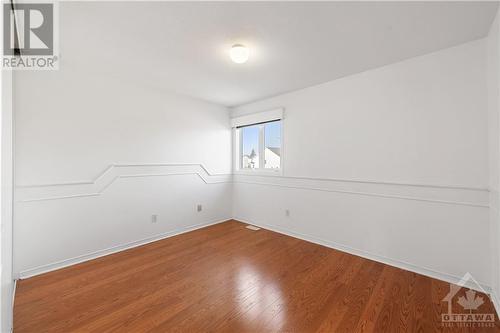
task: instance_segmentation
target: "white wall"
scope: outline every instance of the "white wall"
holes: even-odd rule
[[[12,73],[8,71],[2,71],[1,76],[1,94],[2,98],[1,105],[0,130],[1,153],[0,164],[0,181],[1,185],[0,200],[1,221],[0,226],[0,281],[1,285],[0,290],[1,299],[0,306],[0,328],[1,332],[10,332],[12,327],[12,305],[14,287],[13,274],[12,227],[13,229],[13,140],[13,124],[12,101]]]
[[[14,289],[13,268],[12,230],[13,226],[13,174],[14,170],[13,165],[13,121],[12,98],[12,71],[1,70],[0,77],[0,92],[1,96],[0,115],[0,205],[0,331],[4,333],[11,332],[13,320],[13,293]],[[0,34],[3,34],[3,15],[0,19]],[[3,53],[3,44],[0,47]]]
[[[489,165],[490,209],[490,229],[492,261],[492,287],[498,309],[500,290],[500,235],[500,216],[499,177],[500,157],[499,153],[500,145],[499,119],[500,111],[499,91],[500,75],[500,14],[497,13],[496,18],[492,25],[487,39],[488,45],[487,63],[488,95],[489,147]]]
[[[455,282],[468,270],[485,285],[490,285],[490,261],[488,240],[488,127],[486,75],[486,40],[482,39],[427,55],[235,108],[231,115],[236,116],[281,107],[285,108],[284,133],[284,177],[235,176],[233,213],[236,218],[428,274]],[[290,209],[290,218],[285,216],[285,209]]]
[[[109,76],[92,73],[92,68],[75,69],[68,63],[62,62],[59,71],[16,72],[14,77],[16,188],[14,243],[14,272],[25,276],[38,273],[194,227],[231,218],[231,187],[226,176],[209,175],[199,164],[203,165],[211,174],[228,174],[231,170],[231,136],[228,111],[223,107],[191,98],[170,94],[152,87],[135,84],[133,76],[128,80],[119,80]],[[153,213],[158,215],[158,223],[151,223]],[[196,204],[203,204],[202,212],[196,212]]]

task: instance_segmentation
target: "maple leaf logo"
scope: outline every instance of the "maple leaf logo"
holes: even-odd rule
[[[477,310],[484,302],[484,301],[483,297],[479,296],[476,297],[476,291],[472,290],[468,290],[467,292],[466,290],[466,297],[463,296],[459,297],[458,302],[464,309],[465,310]]]

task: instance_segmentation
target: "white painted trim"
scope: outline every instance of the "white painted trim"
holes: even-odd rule
[[[489,207],[489,200],[485,199],[471,200],[451,200],[431,198],[405,193],[401,195],[390,193],[380,193],[381,189],[372,192],[346,189],[333,189],[310,184],[294,185],[280,184],[264,181],[263,182],[239,180],[238,177],[252,176],[261,177],[265,179],[286,180],[300,180],[325,182],[332,182],[361,183],[369,185],[392,185],[400,187],[425,187],[449,190],[474,191],[481,195],[489,192],[484,189],[466,188],[450,186],[446,187],[431,185],[378,182],[355,180],[357,181],[318,178],[281,176],[276,174],[262,173],[254,174],[250,173],[216,174],[211,173],[201,164],[180,163],[182,164],[114,164],[107,167],[94,181],[76,181],[61,183],[26,185],[16,186],[16,202],[30,202],[99,196],[119,179],[124,178],[177,176],[186,175],[195,175],[206,184],[239,183],[307,190],[342,193],[348,194],[427,202],[487,208]]]
[[[12,311],[14,310],[14,306],[15,298],[17,287],[18,279],[14,279],[13,286],[12,303]]]
[[[12,302],[11,302],[12,324],[13,322],[13,318],[15,302],[15,299],[17,288],[18,279],[14,279],[13,282],[13,283]],[[13,324],[11,328],[10,327],[10,332],[12,333],[13,331]]]
[[[264,171],[265,169],[265,128],[264,124],[259,124],[258,127],[259,131],[258,144],[259,162],[259,166],[258,171]]]
[[[275,120],[279,120],[283,119],[284,108],[278,108],[272,110],[261,112],[249,114],[232,118],[231,119],[231,127],[245,126]]]
[[[243,148],[242,131],[238,129],[235,128],[234,130],[236,134],[236,140],[238,149],[236,153],[235,151],[234,158],[238,160],[237,161],[236,165],[237,167],[233,170],[236,172],[242,169],[242,162],[243,162],[241,157],[243,153]]]
[[[234,175],[251,176],[266,176],[268,177],[278,176],[282,175],[280,169],[270,169],[260,168],[256,168],[254,169],[239,169],[234,172]]]
[[[46,184],[24,185],[16,186],[16,202],[26,202],[52,200],[94,196],[100,195],[120,178],[146,177],[192,175],[196,175],[206,184],[210,185],[214,184],[229,183],[233,174],[210,174],[202,164],[114,164],[106,168],[94,181],[82,181]],[[60,190],[72,186],[76,188],[75,193],[67,193]],[[45,188],[51,194],[38,193]],[[56,189],[56,195],[52,192]]]
[[[489,203],[485,204],[472,203],[468,202],[450,201],[446,200],[430,199],[415,197],[386,194],[372,193],[368,192],[356,191],[339,190],[320,188],[305,186],[294,186],[278,184],[255,182],[249,182],[245,181],[233,180],[233,183],[250,184],[254,185],[269,186],[296,189],[329,192],[349,194],[367,196],[371,196],[396,199],[418,201],[435,203],[456,205],[477,207],[484,208],[489,208]]]
[[[85,194],[79,194],[63,196],[58,196],[38,198],[17,200],[16,202],[33,202],[42,201],[59,200],[77,198],[99,196],[102,194],[100,193],[89,193]]]
[[[1,156],[0,160],[1,178],[0,208],[1,214],[1,237],[0,241],[1,249],[1,261],[0,265],[1,269],[1,283],[2,287],[1,296],[0,331],[12,331],[13,327],[13,306],[11,297],[13,291],[14,283],[12,275],[13,263],[14,201],[15,175],[15,160],[14,156],[15,150],[15,112],[13,112],[13,74],[11,70],[3,71],[0,76],[1,82],[1,97],[0,144]]]
[[[205,180],[205,184],[212,185],[212,184],[233,183],[247,184],[265,186],[269,186],[294,189],[318,191],[327,192],[347,194],[395,199],[416,201],[434,203],[451,205],[466,206],[482,208],[489,208],[489,203],[483,203],[485,204],[468,202],[431,199],[416,197],[386,194],[366,192],[329,189],[306,186],[294,186],[268,183],[237,181],[229,181],[207,182]],[[36,198],[22,199],[15,201],[23,203],[43,201],[57,200],[79,198],[86,197],[99,196],[117,180],[123,178],[163,177],[167,176],[190,175],[198,175],[203,181],[204,179],[197,173],[172,173],[170,174],[158,174],[126,175],[117,176],[108,184],[98,192],[59,196],[52,196]]]
[[[72,258],[44,265],[23,271],[22,270],[15,279],[24,279],[49,272],[101,257],[129,249],[141,246],[150,243],[174,236],[192,231],[230,220],[232,218],[226,218],[228,219],[219,220],[206,223],[202,223],[181,228],[168,232],[123,244],[100,250]]]
[[[463,278],[454,275],[419,266],[396,259],[393,259],[350,247],[342,244],[321,239],[317,237],[295,232],[287,228],[277,227],[255,221],[251,221],[237,217],[232,218],[240,222],[253,225],[282,234],[327,247],[354,255],[391,266],[416,273],[436,279],[450,283],[456,284]],[[479,282],[479,286],[484,289],[487,293],[491,294],[491,287],[485,283]],[[464,286],[471,289],[478,290],[477,286],[473,283],[469,284],[468,283]]]
[[[250,173],[245,175],[264,177],[271,177],[287,179],[302,180],[333,182],[361,183],[385,185],[418,187],[439,188],[464,190],[489,192],[489,188],[454,185],[434,184],[429,184],[405,182],[397,182],[355,179],[329,178],[298,176],[290,176],[271,174],[252,174]],[[146,167],[169,166],[197,166],[201,168],[207,176],[230,176],[235,173],[225,174],[210,173],[203,164],[193,163],[148,163],[146,164],[113,164],[107,167],[95,180],[79,181],[71,181],[59,183],[31,184],[17,185],[16,188],[50,187],[55,186],[84,185],[95,184],[106,174],[115,168],[134,167]]]
[[[91,185],[95,184],[114,169],[116,168],[139,167],[172,167],[179,166],[196,167],[200,167],[206,175],[211,176],[229,176],[232,174],[224,174],[210,173],[207,169],[203,164],[195,163],[144,163],[142,164],[111,164],[93,180],[81,181],[73,181],[57,183],[34,184],[18,185],[17,184],[16,188],[22,188],[45,187],[61,186],[76,185]]]
[[[285,138],[284,140],[285,134],[285,124],[286,120],[284,116],[281,121],[280,145],[280,163],[279,174],[275,175],[276,176],[281,176],[281,177],[285,176],[285,160],[286,156],[285,149]]]
[[[489,189],[484,187],[475,187],[456,185],[434,184],[415,183],[407,182],[401,182],[379,181],[373,180],[353,179],[331,178],[312,177],[300,176],[270,175],[272,174],[254,174],[250,173],[245,175],[255,176],[270,177],[285,179],[318,181],[333,182],[359,183],[366,184],[372,184],[383,185],[398,186],[421,187],[431,188],[450,189],[473,191],[478,191],[489,192]]]

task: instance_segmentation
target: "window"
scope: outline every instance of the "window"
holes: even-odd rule
[[[241,115],[231,119],[231,127],[233,128],[234,148],[234,168],[239,171],[256,172],[282,172],[283,154],[282,144],[283,142],[282,132],[283,130],[284,108],[277,108],[268,111]]]
[[[276,171],[280,170],[281,164],[282,147],[281,134],[281,120],[275,120],[257,124],[253,124],[237,127],[237,137],[239,141],[239,170],[263,170]]]

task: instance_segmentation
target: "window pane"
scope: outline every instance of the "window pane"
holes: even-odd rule
[[[280,169],[281,153],[281,121],[273,121],[265,124],[264,130],[265,154],[265,168],[276,169]]]
[[[259,168],[259,125],[250,126],[241,128],[242,151],[241,162],[242,169],[250,169]]]

